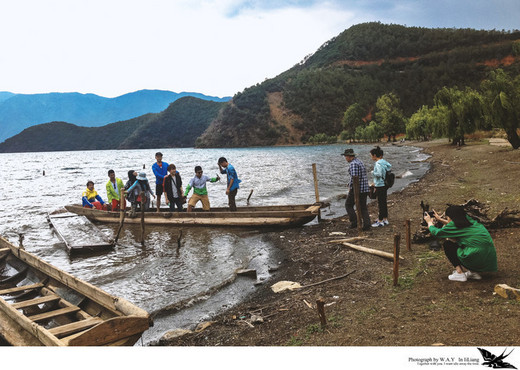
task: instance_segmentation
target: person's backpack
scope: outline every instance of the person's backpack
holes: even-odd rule
[[[395,180],[395,175],[391,170],[387,170],[389,171],[386,171],[386,177],[385,175],[384,183],[387,188],[391,188],[394,184]]]

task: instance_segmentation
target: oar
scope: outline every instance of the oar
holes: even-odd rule
[[[114,241],[114,244],[116,244],[119,238],[120,233],[123,227],[124,222],[126,214],[125,209],[126,211],[126,199],[124,196],[124,189],[121,189],[120,202],[120,223],[119,228]]]

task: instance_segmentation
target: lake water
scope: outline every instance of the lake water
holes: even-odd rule
[[[265,231],[216,229],[203,227],[183,229],[182,248],[177,248],[179,229],[147,226],[144,247],[139,243],[140,228],[125,225],[116,248],[106,253],[86,256],[71,257],[50,227],[46,218],[47,213],[72,203],[79,203],[88,179],[94,181],[96,189],[106,201],[107,169],[114,169],[117,175],[126,183],[128,170],[145,171],[152,185],[155,179],[151,170],[156,150],[98,151],[0,154],[0,235],[18,245],[19,235],[23,235],[25,249],[46,261],[113,294],[125,298],[156,316],[154,327],[147,331],[139,345],[154,342],[167,331],[176,328],[192,328],[198,322],[238,302],[255,289],[254,281],[249,278],[235,278],[235,271],[240,268],[253,268],[257,270],[259,281],[269,279],[269,267],[278,265],[281,258],[278,251],[267,241]],[[214,149],[162,149],[164,162],[175,163],[185,185],[194,174],[194,166],[201,165],[206,175],[215,176],[218,172],[217,159],[223,155],[234,166],[242,182],[237,197],[237,205],[244,206],[252,189],[250,205],[300,204],[314,202],[315,198],[312,170],[312,163],[316,163],[319,185],[320,199],[329,201],[331,206],[322,211],[323,218],[345,215],[344,198],[348,181],[347,163],[342,155],[346,145],[289,147]],[[393,166],[393,172],[400,176],[391,191],[395,191],[420,178],[428,170],[427,156],[417,148],[404,146],[385,146],[385,157]],[[227,206],[224,177],[219,183],[207,184],[211,206]],[[374,165],[369,155],[370,146],[349,146],[354,148],[359,157],[371,172]],[[115,237],[117,225],[99,224],[100,229],[109,237]]]

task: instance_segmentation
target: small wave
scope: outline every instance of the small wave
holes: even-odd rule
[[[401,178],[404,178],[412,176],[414,174],[410,171],[408,171],[404,172],[401,176]]]
[[[427,154],[421,153],[417,155],[415,159],[411,160],[411,162],[422,162],[430,158],[431,156]]]

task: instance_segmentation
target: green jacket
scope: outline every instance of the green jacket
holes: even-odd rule
[[[117,192],[114,188],[113,183],[109,180],[106,185],[106,188],[108,200],[109,204],[113,199],[120,200],[120,193],[122,188],[123,190],[124,186],[122,179],[116,178],[116,180]]]
[[[497,271],[497,261],[496,250],[492,239],[486,228],[481,224],[467,216],[472,225],[464,228],[457,228],[452,221],[441,228],[430,226],[429,231],[433,236],[441,238],[454,238],[460,246],[456,252],[463,266],[470,270],[479,272],[484,271]]]

